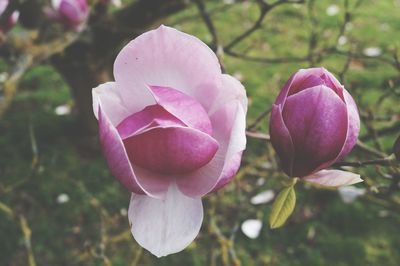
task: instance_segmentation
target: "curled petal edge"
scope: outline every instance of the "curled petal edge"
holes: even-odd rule
[[[274,104],[271,111],[270,130],[269,128],[271,139],[272,144],[280,158],[282,167],[287,175],[292,176],[293,167],[294,149],[292,138],[289,131],[284,122],[282,115],[282,110],[281,105]]]
[[[288,96],[291,86],[305,81],[309,77],[314,75],[319,77],[326,76],[335,88],[334,89],[340,98],[343,99],[343,92],[344,88],[336,78],[328,71],[325,68],[322,67],[318,68],[301,69],[295,72],[284,85],[275,102],[275,104],[280,105],[284,105],[285,101]],[[324,85],[323,83],[319,85]]]
[[[102,110],[101,100],[98,97],[93,104],[98,106],[97,116],[99,121],[100,141],[102,145],[105,158],[113,175],[126,187],[131,191],[138,194],[146,194],[151,197],[156,198],[163,198],[168,187],[170,180],[166,178],[162,179],[152,176],[147,176],[139,180],[138,176],[135,175],[134,170],[130,162],[122,140],[119,135],[117,130],[106,115]]]
[[[245,126],[245,112],[240,104],[237,102],[233,105],[227,105],[226,108],[231,108],[235,110],[229,137],[229,139],[226,144],[222,143],[220,138],[216,137],[220,145],[220,150],[209,163],[205,166],[185,176],[185,178],[179,179],[177,181],[178,188],[186,195],[190,197],[201,197],[220,188],[231,180],[236,173],[240,165],[240,161],[237,156],[241,155],[244,150],[246,145]],[[224,146],[226,150],[222,153],[224,154],[218,153],[224,150]]]

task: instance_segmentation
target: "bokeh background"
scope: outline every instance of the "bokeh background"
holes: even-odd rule
[[[44,39],[36,38],[34,43],[46,44],[55,38],[73,34],[67,47],[47,47],[54,54],[41,58],[24,70],[9,105],[0,116],[0,265],[311,265],[400,265],[400,196],[399,189],[400,169],[398,164],[365,164],[356,162],[382,158],[391,154],[393,144],[400,132],[400,0],[365,0],[245,1],[225,0],[189,1],[127,1],[119,8],[112,7],[107,10],[107,18],[122,13],[116,23],[102,23],[94,9],[88,27],[79,33],[70,33],[59,26],[48,27]],[[216,51],[225,71],[240,80],[246,88],[249,101],[247,124],[250,133],[241,168],[234,181],[218,192],[204,197],[205,218],[200,234],[188,248],[180,253],[157,259],[137,244],[131,236],[127,216],[130,194],[111,176],[100,150],[96,134],[96,125],[91,113],[90,91],[94,84],[113,79],[111,75],[84,79],[92,74],[81,69],[98,69],[87,64],[95,62],[106,72],[111,70],[114,57],[125,43],[139,34],[161,24],[168,25],[198,37]],[[311,66],[323,66],[336,75],[350,92],[358,103],[362,120],[360,143],[340,166],[361,174],[365,181],[349,192],[317,188],[303,183],[297,184],[297,207],[284,227],[276,230],[269,229],[268,221],[273,197],[288,179],[279,169],[276,156],[268,140],[268,112],[279,90],[294,71]],[[2,53],[0,81],[3,85],[17,54],[35,52],[26,43],[11,42],[7,47],[15,53]],[[98,52],[90,53],[91,58],[80,57],[80,53],[103,45],[110,38],[114,49],[104,57]],[[18,24],[9,34],[25,39],[36,31]],[[178,2],[178,8],[163,8],[166,2]],[[133,14],[141,14],[142,24]],[[31,28],[46,28],[41,23]],[[117,32],[118,38],[108,32]],[[1,102],[8,97],[2,95]],[[75,58],[71,64],[68,58]]]

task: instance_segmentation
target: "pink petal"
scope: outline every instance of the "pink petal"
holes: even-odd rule
[[[203,216],[203,208],[200,198],[191,198],[184,195],[177,189],[175,185],[171,185],[164,200],[155,199],[144,195],[132,194],[128,214],[132,234],[136,241],[144,248],[156,256],[160,257],[179,252],[189,245],[197,236],[201,227]]]
[[[170,113],[186,124],[188,127],[196,129],[201,131],[207,134],[212,134],[212,130],[211,123],[207,114],[203,107],[193,98],[175,89],[157,86],[149,86],[157,103]]]
[[[209,106],[208,111],[209,115],[211,115],[225,105],[237,101],[242,107],[245,113],[247,112],[248,98],[247,100],[246,91],[244,87],[238,80],[231,76],[226,74],[222,74],[222,80],[221,78],[222,83],[221,87],[218,89],[218,93],[212,98],[208,98]],[[201,98],[201,95],[196,96]],[[215,99],[214,102],[210,99]]]
[[[318,85],[324,85],[334,90],[337,95],[344,101],[343,91],[343,87],[337,79],[328,71],[324,68],[310,68],[308,69],[301,69],[293,74],[284,86],[277,98],[275,104],[279,105],[285,103],[287,97],[308,88],[314,87]]]
[[[321,76],[321,77],[324,81],[325,86],[326,86],[334,90],[339,97],[343,100],[345,100],[344,95],[344,88],[342,84],[337,80],[335,76],[333,76],[330,72],[323,68],[324,72]]]
[[[342,158],[350,152],[356,143],[357,141],[360,129],[360,120],[356,104],[350,94],[344,88],[343,92],[345,99],[346,103],[348,120],[347,123],[348,127],[347,132],[345,143],[342,148],[340,152],[335,158],[320,165],[316,170],[317,171],[328,167],[337,161]]]
[[[357,141],[360,129],[360,119],[357,106],[352,97],[347,91],[348,90],[344,90],[344,96],[346,103],[347,110],[348,116],[348,127],[346,140],[345,145],[342,150],[340,154],[337,159],[342,158],[350,152],[356,143]]]
[[[289,91],[288,92],[288,97],[308,88],[315,87],[315,86],[324,85],[324,80],[317,74],[321,74],[320,73],[310,74],[305,75],[306,70],[301,72],[296,72],[299,73],[296,77],[296,82],[293,82],[291,87]],[[316,71],[311,71],[314,72]]]
[[[151,127],[162,126],[185,126],[181,121],[167,111],[162,107],[158,105],[150,105],[141,111],[134,114],[128,117],[121,122],[117,127],[118,132],[123,140],[141,132]]]
[[[310,88],[288,97],[282,113],[283,118],[292,138],[295,149],[295,158],[293,164],[293,175],[300,177],[307,175],[316,170],[320,165],[337,157],[344,146],[347,132],[347,110],[344,102],[339,98],[335,92],[322,85],[321,86]]]
[[[92,90],[93,108],[94,115],[98,120],[98,113],[100,101],[102,106],[102,110],[107,114],[107,117],[114,126],[117,126],[119,123],[130,115],[129,111],[124,106],[118,93],[118,90],[115,82],[109,82],[102,84]]]
[[[147,88],[148,85],[160,86],[173,88],[195,98],[204,108],[208,105],[211,98],[199,98],[196,96],[205,94],[213,96],[220,85],[220,78],[221,72],[219,63],[217,58],[211,49],[198,39],[190,35],[178,31],[172,28],[161,25],[158,29],[147,32],[139,36],[124,47],[117,57],[114,66],[114,74],[116,82],[120,85],[124,100],[129,108],[131,114],[142,110],[147,104],[140,106],[130,106],[130,102],[151,101],[155,102]]]
[[[269,133],[270,131],[271,142],[278,155],[280,159],[281,166],[285,173],[292,177],[294,153],[294,148],[292,139],[289,131],[283,119],[282,114],[281,106],[274,104],[271,111],[270,126]]]
[[[218,142],[207,134],[197,130],[185,127],[165,127],[167,128],[156,127],[139,134],[123,140],[131,162],[143,168],[162,174],[181,174],[189,172],[199,168],[208,163],[213,157],[218,149]]]
[[[134,171],[128,157],[122,141],[115,127],[111,122],[103,108],[103,103],[101,98],[97,92],[93,91],[94,99],[94,104],[97,108],[97,116],[99,121],[100,141],[102,146],[103,152],[112,173],[123,185],[131,191],[137,193],[145,193],[150,196],[161,198],[167,189],[170,181],[168,178],[160,178],[156,174],[148,173],[145,175],[135,175]],[[112,83],[102,85],[105,87],[112,85]]]
[[[238,101],[233,101],[223,106],[210,117],[214,131],[213,137],[218,141],[220,147],[213,159],[208,164],[197,170],[188,174],[183,178],[177,180],[177,184],[180,190],[185,194],[191,197],[200,197],[219,187],[226,183],[226,179],[231,179],[236,172],[240,164],[240,160],[238,160],[238,156],[242,153],[245,148],[246,143],[245,128],[245,112]]]
[[[360,175],[350,172],[338,170],[322,170],[320,171],[315,173],[309,176],[303,178],[305,181],[323,186],[330,187],[340,187],[352,185],[363,181],[360,177]]]
[[[230,109],[222,109],[219,107],[226,105],[233,106],[238,103],[242,109],[239,111],[243,111],[245,116],[247,109],[247,101],[246,92],[242,84],[238,80],[227,74],[222,74],[222,81],[223,85],[220,89],[217,97],[212,106],[210,107],[209,114],[215,117],[221,116],[223,120],[226,114],[214,114],[218,111],[221,112],[225,112]],[[225,159],[222,171],[215,186],[213,187],[212,191],[216,191],[218,190],[230,182],[236,174],[240,166],[242,156],[246,141],[244,137],[244,143],[239,141],[240,145],[242,145],[243,149],[237,148],[238,151],[235,153],[233,152],[230,157]],[[231,136],[236,139],[243,141],[243,137],[239,134],[241,132],[239,128],[245,126],[238,121],[237,124],[237,129],[234,131],[239,133],[238,136]],[[224,134],[229,135],[229,129],[225,128],[224,130]],[[225,123],[224,121],[220,123]]]
[[[238,171],[240,167],[241,163],[241,159],[242,157],[243,151],[240,151],[235,154],[231,155],[228,160],[229,161],[225,161],[222,171],[220,175],[217,183],[213,188],[211,192],[217,191],[226,185],[231,181]]]

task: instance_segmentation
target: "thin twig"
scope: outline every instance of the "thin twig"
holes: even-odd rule
[[[261,63],[267,64],[288,63],[297,63],[306,62],[310,59],[306,56],[302,56],[298,57],[295,56],[291,57],[281,57],[273,58],[263,57],[251,56],[244,54],[235,52],[231,50],[224,50],[224,53],[230,56],[248,61],[256,62]]]
[[[388,155],[384,153],[369,146],[360,140],[358,140],[356,144],[356,147],[363,151],[375,156],[377,156],[381,158],[384,158],[388,156]]]
[[[4,98],[0,100],[0,119],[13,100],[14,99],[19,81],[23,75],[28,69],[57,53],[61,52],[69,45],[76,40],[79,35],[78,33],[73,33],[69,32],[56,39],[44,44],[35,45],[34,42],[37,35],[28,33],[24,35],[21,34],[17,36],[29,36],[26,38],[15,37],[11,36],[10,41],[10,46],[13,47],[13,43],[25,43],[21,46],[26,50],[19,54],[18,58],[10,69],[7,75],[7,79],[0,84],[0,92],[3,94]]]
[[[264,140],[270,141],[270,136],[269,134],[261,133],[263,132],[258,132],[246,131],[246,136],[252,138]]]
[[[205,5],[203,0],[192,0],[196,5],[199,11],[200,15],[204,22],[208,30],[212,37],[211,47],[212,47],[214,51],[217,51],[217,48],[219,44],[219,40],[216,28],[215,27],[213,22],[212,21],[210,16],[206,10]]]
[[[364,167],[370,165],[390,166],[395,160],[394,156],[390,156],[382,159],[369,160],[363,161],[343,161],[335,163],[333,166],[339,167],[343,166],[360,167]]]
[[[31,230],[25,217],[26,216],[21,215],[20,218],[20,227],[22,231],[24,239],[24,243],[27,251],[28,258],[28,262],[29,266],[36,266],[35,257],[32,249],[31,238]]]
[[[259,123],[267,116],[268,116],[271,111],[272,108],[269,108],[263,112],[259,115],[257,117],[254,121],[254,122],[250,124],[247,128],[248,131],[250,131],[258,126]]]

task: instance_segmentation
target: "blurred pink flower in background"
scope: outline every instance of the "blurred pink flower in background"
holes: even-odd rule
[[[89,16],[90,11],[88,5],[87,0],[52,0],[52,8],[54,9],[49,9],[45,11],[48,16],[49,17],[58,21],[64,24],[70,28],[77,31],[82,31],[83,27]]]
[[[358,175],[340,170],[323,170],[348,154],[356,143],[360,128],[360,120],[356,104],[348,92],[330,72],[323,68],[311,68],[309,69],[302,69],[293,74],[282,89],[273,106],[271,115],[270,128],[271,141],[281,161],[281,165],[285,173],[292,177],[304,177],[308,181],[328,186],[338,186],[354,184],[361,181]]]
[[[162,26],[157,29],[143,34],[124,47],[117,57],[114,66],[115,81],[103,84],[93,90],[93,101],[94,113],[99,122],[100,140],[104,154],[112,173],[132,194],[128,213],[132,234],[139,244],[158,257],[181,251],[196,238],[202,224],[203,212],[201,197],[224,186],[232,179],[240,166],[241,156],[246,144],[245,129],[245,117],[247,109],[247,100],[245,91],[240,82],[228,75],[222,74],[218,60],[212,50],[197,38],[168,27]]]
[[[14,11],[11,15],[7,20],[5,24],[1,25],[0,26],[0,31],[4,33],[11,29],[17,22],[18,21],[19,13],[18,11]],[[9,3],[9,0],[0,0],[0,15],[2,15],[6,9]]]

